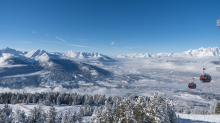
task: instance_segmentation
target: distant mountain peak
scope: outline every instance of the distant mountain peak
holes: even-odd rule
[[[123,55],[125,56],[121,55],[115,56],[118,58],[143,58],[154,57],[158,58],[163,57],[195,57],[212,56],[220,56],[220,49],[217,47],[210,48],[212,47],[207,48],[201,47],[202,48],[195,49],[191,49],[181,53],[161,53],[147,54],[149,53],[141,54],[143,53],[137,54],[138,53]]]
[[[23,54],[24,52],[16,50],[17,49],[11,49],[13,48],[5,47],[7,48],[0,49],[0,55],[4,54],[2,53],[7,53],[15,55]]]
[[[35,51],[31,51],[24,55],[27,57],[30,58],[38,57],[44,54],[44,53],[48,53],[44,50],[33,50]]]

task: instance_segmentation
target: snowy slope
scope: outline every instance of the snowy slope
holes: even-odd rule
[[[220,115],[202,115],[192,114],[188,114],[176,113],[176,115],[179,115],[181,123],[220,123]],[[71,113],[78,110],[79,107],[85,107],[82,105],[73,105],[75,106],[62,105],[60,106],[54,105],[58,114],[63,113],[63,115],[66,111],[70,111]],[[9,104],[9,105],[12,109],[13,112],[18,108],[24,111],[26,115],[29,115],[31,109],[38,106],[35,104],[27,104],[29,105],[23,104],[18,104],[12,105],[14,104]],[[46,113],[49,110],[50,106],[44,106],[43,108]],[[91,120],[91,116],[87,116],[83,118],[86,118],[88,122],[89,121]],[[0,108],[2,108],[4,105],[5,104],[0,104]]]
[[[5,53],[10,54],[11,54],[15,57],[18,57],[22,59],[37,59],[42,56],[48,57],[51,58],[69,58],[80,59],[97,58],[95,59],[103,58],[107,60],[108,60],[111,58],[106,55],[105,55],[98,53],[90,53],[74,51],[70,50],[72,51],[62,52],[48,52],[44,50],[25,51],[21,51],[7,47],[6,48],[0,49],[0,56]]]
[[[176,115],[179,115],[181,120],[180,119],[181,123],[220,123],[220,115],[202,115],[192,114],[188,114],[176,113]]]
[[[54,86],[64,86],[70,88],[77,86],[78,87],[79,81],[88,82],[92,82],[95,80],[103,79],[110,76],[111,73],[105,70],[95,66],[85,63],[83,63],[79,60],[90,61],[94,61],[101,64],[105,62],[110,62],[115,60],[107,56],[97,53],[92,53],[76,52],[70,51],[66,53],[58,52],[48,52],[44,50],[36,50],[27,52],[25,51],[19,51],[8,47],[0,50],[0,87],[18,88],[22,88],[28,86],[39,87],[37,86],[46,87],[50,87],[54,88]],[[73,75],[77,77],[73,77]]]
[[[75,110],[77,112],[80,106],[81,107],[83,108],[85,106],[81,105],[76,105],[72,106],[61,104],[63,105],[57,106],[59,105],[54,105],[55,108],[57,113],[58,114],[62,113],[63,115],[66,111],[70,111],[72,114]],[[27,104],[29,105],[21,104],[8,104],[12,109],[12,110],[14,113],[16,109],[20,109],[24,111],[27,116],[30,114],[30,110],[34,109],[32,108],[39,106],[36,104]],[[43,106],[43,109],[46,113],[49,110],[50,106]],[[90,121],[91,120],[91,116],[85,116],[84,115],[83,120],[87,119],[87,121]],[[4,104],[0,104],[0,108],[3,108],[4,106]]]

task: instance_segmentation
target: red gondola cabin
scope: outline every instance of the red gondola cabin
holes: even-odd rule
[[[203,83],[211,82],[211,76],[207,74],[202,75],[200,77],[200,81]]]
[[[189,83],[188,86],[190,89],[196,89],[196,84],[194,83]]]

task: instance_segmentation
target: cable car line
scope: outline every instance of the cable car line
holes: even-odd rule
[[[198,73],[202,71],[203,74],[203,70],[199,70],[193,73]],[[215,64],[210,67],[206,68],[206,70],[213,67],[213,66],[217,66]]]
[[[211,77],[209,74],[215,72],[213,70],[213,72],[208,72],[210,73],[208,74],[205,73],[205,69],[206,70],[213,67],[214,66],[216,66],[216,64],[215,64],[213,65],[212,66],[207,68],[203,68],[203,75],[200,76],[200,81],[203,83],[207,83],[211,82],[212,78]],[[195,89],[196,88],[196,84],[194,83],[194,79],[193,77],[193,82],[188,84],[188,87],[191,89]],[[220,27],[220,20],[217,20],[217,26]],[[220,63],[220,58],[219,60],[219,65]],[[217,70],[217,66],[216,69],[215,71]]]
[[[215,70],[210,72],[209,73],[208,75],[206,72],[205,74],[205,70],[206,70],[213,67],[213,66],[217,66],[215,64],[207,68],[203,68],[203,75],[202,75],[199,77],[201,82],[203,83],[207,83],[211,82],[212,79],[210,75],[209,74],[214,72],[215,72]],[[194,79],[193,77],[193,82],[189,83],[188,85],[189,89],[195,89],[196,87],[196,83],[194,83]]]

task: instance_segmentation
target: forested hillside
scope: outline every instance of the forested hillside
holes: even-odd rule
[[[33,94],[29,93],[1,93],[0,96],[1,103],[10,103],[14,104],[19,103],[31,104],[36,103],[39,105],[30,110],[29,115],[25,114],[21,109],[16,109],[13,113],[11,108],[6,104],[0,111],[1,122],[15,123],[19,122],[20,123],[43,123],[44,121],[47,123],[78,123],[84,122],[83,117],[86,116],[92,116],[90,123],[141,123],[175,123],[176,116],[175,111],[173,105],[171,101],[167,99],[163,99],[160,94],[156,94],[149,98],[147,97],[140,97],[136,98],[132,97],[124,97],[124,98],[117,96],[110,96],[106,98],[105,95],[93,95],[95,96],[87,95],[82,95],[75,93],[60,93],[37,93]],[[78,111],[67,111],[64,113],[58,113],[54,106],[57,105],[64,105],[62,104],[75,105],[82,105],[82,107],[78,108]],[[43,105],[50,105],[50,108],[46,113],[43,108]]]

